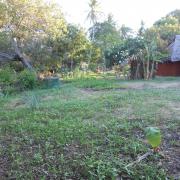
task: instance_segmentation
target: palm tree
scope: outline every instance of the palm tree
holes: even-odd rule
[[[123,39],[126,39],[131,36],[132,32],[132,29],[124,25],[122,25],[120,29],[121,35]]]
[[[97,0],[90,0],[89,5],[90,10],[87,16],[87,19],[89,19],[91,24],[92,24],[92,40],[94,40],[94,26],[97,22],[98,18],[101,13],[99,9],[100,9],[99,6],[99,4]]]

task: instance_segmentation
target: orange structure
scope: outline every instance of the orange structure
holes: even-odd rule
[[[159,76],[180,76],[180,61],[175,62],[167,61],[168,62],[158,63],[157,68],[157,70],[156,75]]]
[[[167,59],[157,64],[157,68],[156,75],[161,76],[180,76],[180,35],[176,35],[175,40],[174,42],[170,44],[168,48],[169,50],[170,57]]]

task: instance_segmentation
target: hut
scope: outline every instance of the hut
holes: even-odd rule
[[[174,42],[171,43],[168,47],[169,53],[169,57],[165,59],[161,60],[163,61],[159,63],[157,65],[157,70],[156,75],[161,76],[180,76],[180,35],[176,35]]]

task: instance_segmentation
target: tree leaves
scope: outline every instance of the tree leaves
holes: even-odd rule
[[[149,144],[154,148],[158,147],[161,143],[161,133],[159,129],[155,127],[147,127],[145,131],[146,134],[146,138]]]

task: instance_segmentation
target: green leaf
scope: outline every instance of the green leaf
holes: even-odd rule
[[[153,127],[147,127],[145,131],[146,135],[146,138],[149,144],[154,148],[158,147],[161,143],[161,133],[159,128]]]

